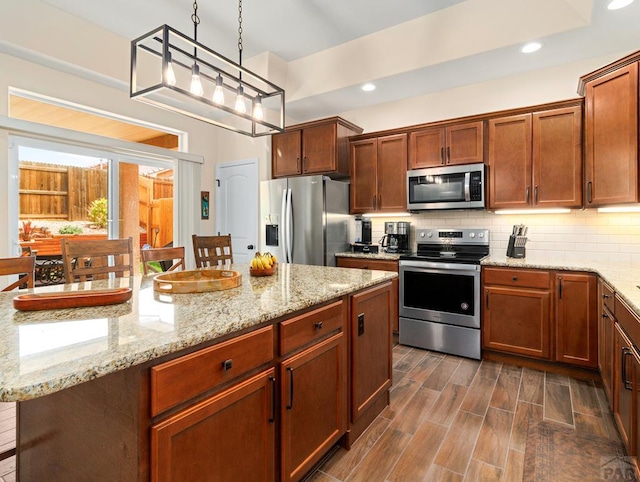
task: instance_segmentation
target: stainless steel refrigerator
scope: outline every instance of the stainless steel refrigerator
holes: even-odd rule
[[[318,175],[286,178],[262,181],[260,187],[260,252],[269,252],[276,256],[280,262],[302,264],[336,266],[334,253],[349,251],[350,220],[349,209],[349,184]]]

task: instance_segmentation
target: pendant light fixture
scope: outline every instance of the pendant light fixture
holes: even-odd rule
[[[147,103],[253,137],[284,131],[284,90],[268,80],[243,67],[243,51],[242,0],[238,4],[238,64],[198,42],[198,28],[200,21],[197,0],[193,4],[192,22],[194,30],[192,39],[166,24],[132,41],[131,46],[131,72],[130,97]]]

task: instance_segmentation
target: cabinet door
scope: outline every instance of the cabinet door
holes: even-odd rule
[[[586,206],[595,206],[638,201],[638,64],[634,63],[586,84],[585,103],[585,174]]]
[[[326,453],[346,431],[347,424],[346,361],[346,346],[344,333],[341,332],[287,360],[281,364],[280,372],[281,380],[281,416],[282,424],[281,476],[282,482],[300,480]]]
[[[596,368],[598,363],[597,321],[596,276],[588,274],[556,273],[555,277],[556,297],[556,353],[555,360],[585,367]]]
[[[301,153],[301,140],[302,138],[300,130],[296,130],[272,135],[272,178],[297,175],[302,174]]]
[[[302,136],[303,168],[303,173],[307,174],[328,173],[337,169],[336,149],[337,143],[337,126],[334,122],[329,124],[323,125],[303,129]]]
[[[627,449],[627,453],[631,453],[632,445],[632,437],[634,402],[633,391],[634,365],[634,358],[630,343],[620,328],[616,323],[614,333],[614,415],[619,431],[621,438]]]
[[[446,127],[446,165],[478,163],[483,163],[483,145],[484,125],[483,121],[474,122]]]
[[[611,407],[613,400],[613,351],[614,339],[613,341],[615,319],[604,306],[600,312],[599,320],[598,339],[598,367],[602,378],[603,386]]]
[[[373,211],[377,204],[377,185],[378,181],[377,168],[378,156],[377,139],[367,139],[365,140],[350,142],[351,181],[350,186],[350,212],[353,214],[360,214]]]
[[[445,162],[445,132],[444,128],[432,128],[409,133],[409,157],[408,168],[413,169],[442,166]]]
[[[275,439],[274,421],[275,409],[275,371],[270,369],[232,387],[174,415],[168,419],[151,427],[151,481],[181,481],[192,480],[217,482],[258,481],[274,481]],[[243,454],[239,458],[233,454]]]
[[[351,307],[351,371],[352,375],[351,384],[351,422],[355,421],[385,392],[391,387],[391,325],[390,321],[391,283],[383,286],[370,289],[352,296]]]
[[[387,136],[378,138],[378,193],[377,210],[382,211],[391,212],[406,211],[406,186],[407,182],[406,178],[407,164],[407,134],[401,134],[399,135]]]
[[[493,286],[485,286],[485,294],[484,313],[482,330],[483,340],[483,348],[546,359],[550,359],[550,294],[548,290],[542,290]]]
[[[540,207],[565,207],[574,208],[582,206],[582,110],[580,106],[558,109],[533,114],[532,122],[533,160],[533,205]]]
[[[521,208],[530,206],[531,198],[531,113],[509,117],[489,120],[489,151],[488,155],[489,173],[489,209],[514,208]]]

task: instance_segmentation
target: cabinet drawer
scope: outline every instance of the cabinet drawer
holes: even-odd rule
[[[224,382],[230,381],[256,368],[273,360],[273,327],[269,326],[216,345],[176,359],[151,368],[151,415],[154,416],[168,409],[207,391]]]
[[[398,261],[368,259],[364,258],[343,258],[341,257],[337,259],[337,266],[340,267],[377,270],[398,272]]]
[[[483,279],[485,284],[493,284],[509,286],[519,286],[533,288],[550,289],[550,273],[547,271],[500,268],[483,268]]]
[[[344,319],[344,305],[343,301],[339,301],[327,306],[299,316],[286,320],[280,324],[280,354],[283,355],[324,337],[328,334],[337,330],[342,330]]]
[[[615,301],[614,303],[615,294],[613,290],[610,286],[603,282],[601,282],[601,286],[602,296],[603,305],[608,309],[611,314],[615,315]]]
[[[632,311],[627,306],[617,294],[615,297],[615,317],[619,324],[624,330],[626,334],[636,348],[640,348],[640,321]]]

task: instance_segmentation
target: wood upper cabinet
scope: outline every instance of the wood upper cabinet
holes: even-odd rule
[[[447,165],[478,163],[483,162],[483,151],[484,125],[482,121],[461,124],[443,127],[435,127],[409,133],[409,169],[414,169]]]
[[[555,284],[556,298],[555,302],[556,314],[556,329],[555,360],[562,362],[593,368],[598,367],[598,325],[596,292],[597,288],[596,275],[559,272],[555,274]]]
[[[342,331],[333,336],[284,361],[280,367],[281,391],[281,481],[299,481],[322,457],[347,430],[347,368],[345,335]],[[246,450],[235,452],[244,454]]]
[[[639,99],[638,84],[638,63],[636,62],[586,83],[585,100],[586,105],[585,112],[585,203],[586,207],[623,203],[638,202],[638,103]]]
[[[350,143],[351,174],[350,205],[352,215],[375,211],[388,212],[406,211],[407,134],[401,134],[354,141]]]
[[[205,400],[151,427],[151,480],[155,482],[193,480],[217,482],[222,481],[273,481],[275,476],[274,466],[275,458],[275,370],[270,369]],[[242,461],[230,463],[235,455],[242,454]]]
[[[285,132],[272,135],[272,178],[300,175],[325,174],[331,177],[342,178],[349,176],[349,160],[348,137],[360,133],[362,129],[338,117],[311,122],[290,127]]]
[[[582,106],[565,107],[489,120],[488,164],[489,178],[489,209],[513,208],[582,207]]]
[[[355,421],[365,413],[380,397],[385,395],[391,386],[391,325],[390,316],[391,284],[387,283],[353,295],[351,301],[351,422]]]

